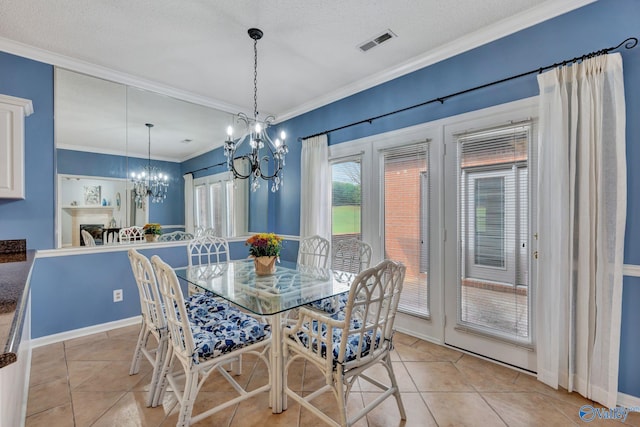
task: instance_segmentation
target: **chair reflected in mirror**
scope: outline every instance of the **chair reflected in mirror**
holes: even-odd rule
[[[82,231],[81,229],[81,234],[84,245],[85,246],[96,246],[96,245],[95,241],[92,235],[87,231],[83,229]]]
[[[216,232],[214,228],[208,227],[209,228],[201,227],[196,227],[194,231],[194,238],[198,238],[206,236],[216,236]]]
[[[158,237],[157,241],[161,242],[182,241],[187,240],[191,240],[195,237],[193,234],[181,231],[176,231],[172,232],[163,234]]]
[[[120,229],[118,237],[120,244],[130,243],[141,242],[145,241],[145,238],[143,228],[138,226],[131,226],[133,227],[128,227]]]

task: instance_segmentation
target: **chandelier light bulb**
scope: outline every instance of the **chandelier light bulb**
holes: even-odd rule
[[[228,126],[227,129],[227,136],[231,138],[233,135],[233,128],[232,126]]]
[[[282,139],[284,141],[286,139],[286,135],[285,131],[281,131],[280,135],[280,139]]]
[[[258,134],[262,131],[262,129],[260,123],[256,123],[255,126],[255,133]]]

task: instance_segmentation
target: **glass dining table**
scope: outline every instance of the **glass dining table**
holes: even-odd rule
[[[272,327],[271,364],[271,389],[270,402],[273,413],[282,413],[284,404],[283,382],[284,370],[282,344],[283,317],[288,311],[307,304],[348,292],[356,274],[323,268],[300,266],[290,262],[277,263],[275,273],[265,276],[256,275],[252,258],[225,263],[198,265],[175,269],[176,275],[190,284],[203,290],[207,290],[224,299],[254,314],[267,317]]]

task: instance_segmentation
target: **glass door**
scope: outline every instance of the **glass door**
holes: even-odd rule
[[[530,272],[531,256],[529,239],[533,186],[529,179],[531,163],[532,124],[527,122],[458,135],[450,144],[455,155],[449,156],[447,167],[454,171],[444,185],[452,190],[445,192],[450,200],[448,206],[456,208],[448,217],[447,229],[456,231],[457,239],[449,239],[446,244],[448,254],[455,254],[455,262],[450,262],[447,271],[445,298],[445,343],[529,370],[535,370],[535,355],[532,334],[532,285]]]
[[[382,151],[383,174],[384,232],[384,257],[402,262],[407,268],[398,311],[421,317],[429,318],[431,314],[429,303],[429,232],[430,186],[428,160],[428,144],[422,143]]]

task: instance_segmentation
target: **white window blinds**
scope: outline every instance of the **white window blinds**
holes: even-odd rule
[[[460,274],[458,310],[459,314],[458,322],[460,326],[520,342],[530,342],[529,240],[530,204],[529,198],[531,123],[527,122],[463,134],[458,137],[458,213],[460,244],[458,264]]]
[[[419,143],[391,149],[383,151],[384,187],[384,242],[385,258],[401,261],[407,268],[399,308],[403,312],[425,317],[429,317],[429,283],[428,279],[429,261],[429,217],[430,203],[429,156],[428,143]]]

